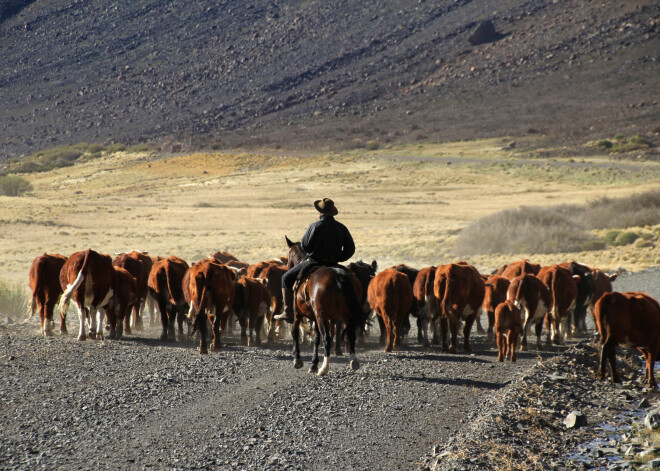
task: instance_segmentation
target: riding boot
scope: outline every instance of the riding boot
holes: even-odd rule
[[[293,302],[293,290],[291,289],[283,288],[282,291],[284,303],[283,312],[282,314],[276,315],[272,318],[275,320],[285,320],[289,323],[294,323]]]

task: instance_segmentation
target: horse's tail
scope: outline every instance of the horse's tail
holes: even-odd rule
[[[353,277],[352,273],[344,270],[337,270],[336,282],[340,291],[345,297],[346,301],[354,319],[353,324],[359,327],[363,332],[367,324],[367,319],[368,315],[363,310],[362,305],[357,295],[353,282]]]

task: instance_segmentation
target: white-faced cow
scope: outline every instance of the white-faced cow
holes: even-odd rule
[[[103,322],[105,315],[105,308],[114,294],[116,277],[114,268],[112,264],[112,259],[109,255],[101,254],[89,248],[88,250],[74,253],[66,261],[60,273],[60,282],[63,289],[62,297],[59,306],[59,313],[65,320],[67,309],[72,298],[75,302],[79,312],[80,326],[78,341],[87,339],[86,328],[86,322],[88,315],[90,320],[89,333],[90,338],[103,337]]]

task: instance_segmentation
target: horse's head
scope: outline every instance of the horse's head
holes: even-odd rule
[[[293,243],[286,235],[285,237],[289,250],[288,262],[287,266],[289,269],[295,266],[304,260],[308,256],[303,249],[300,242]]]

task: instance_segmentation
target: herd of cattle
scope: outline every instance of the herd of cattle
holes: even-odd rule
[[[565,338],[585,331],[587,310],[591,310],[600,335],[601,347],[600,377],[604,377],[608,360],[613,380],[618,381],[614,359],[616,344],[638,348],[645,355],[649,385],[655,387],[653,365],[660,352],[660,307],[655,299],[641,292],[612,293],[612,282],[617,277],[573,261],[545,267],[523,260],[505,265],[489,276],[483,275],[466,261],[417,269],[401,264],[377,273],[377,263],[354,262],[347,266],[362,288],[360,296],[365,312],[375,313],[380,326],[380,341],[387,351],[398,349],[409,328],[410,314],[417,320],[419,342],[424,345],[441,344],[445,351],[456,352],[458,330],[463,326],[464,350],[471,351],[469,339],[473,324],[483,333],[480,318],[483,311],[487,316],[489,341],[495,333],[499,362],[507,356],[514,362],[518,338],[522,336],[521,349],[527,349],[527,331],[533,323],[539,346],[544,321],[548,331],[548,340],[561,345]],[[157,307],[162,325],[161,340],[175,340],[177,324],[179,337],[183,337],[183,323],[190,325],[189,332],[200,331],[200,353],[207,353],[207,325],[212,325],[212,350],[221,350],[220,338],[233,312],[240,323],[242,344],[261,344],[261,331],[266,320],[269,340],[274,340],[278,323],[272,317],[282,311],[281,277],[288,270],[286,257],[253,264],[244,263],[225,251],[191,264],[176,256],[153,258],[141,251],[118,254],[115,259],[90,249],[67,256],[45,253],[34,260],[30,268],[31,316],[38,309],[43,335],[52,335],[54,310],[58,307],[61,333],[66,333],[66,315],[71,299],[75,302],[80,320],[79,339],[103,337],[106,329],[110,338],[119,338],[132,329],[142,330],[142,314],[147,306],[151,323]],[[429,328],[432,332],[432,340],[427,339]]]

